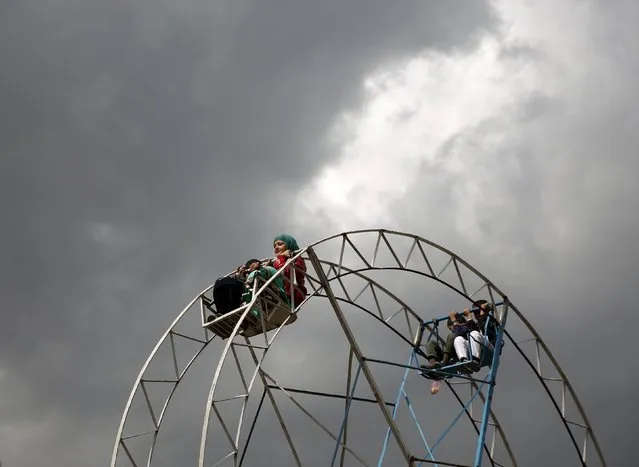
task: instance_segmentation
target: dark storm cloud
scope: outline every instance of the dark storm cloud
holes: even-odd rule
[[[589,417],[610,466],[634,466],[634,427],[639,419],[639,406],[632,395],[639,390],[634,341],[626,336],[625,326],[635,321],[637,276],[639,272],[636,242],[639,219],[638,160],[635,153],[639,142],[636,129],[639,116],[635,103],[639,96],[635,80],[639,69],[635,25],[637,2],[615,2],[613,9],[608,3],[600,10],[593,9],[587,29],[575,28],[575,36],[588,35],[587,52],[575,44],[584,39],[574,39],[575,64],[583,73],[550,75],[557,80],[528,96],[516,96],[523,105],[460,132],[441,148],[440,160],[454,159],[477,172],[448,170],[426,162],[413,187],[387,209],[393,228],[418,233],[455,251],[494,281],[514,302],[536,328],[566,372]],[[546,465],[556,465],[563,443],[560,433],[556,440],[546,438],[551,431],[528,425],[550,407],[534,405],[528,398],[540,384],[527,380],[509,393],[505,388],[526,371],[510,373],[501,371],[497,394],[504,415],[519,418],[510,424],[522,465],[544,456]],[[562,47],[550,41],[549,49],[530,43],[501,55],[500,59],[544,67],[550,47]],[[462,190],[471,181],[489,189],[497,185],[497,197]],[[479,219],[465,230],[457,227],[463,212]],[[482,144],[494,137],[500,144]],[[330,222],[330,205],[323,214]],[[571,67],[569,60],[561,66]]]
[[[44,448],[24,451],[13,434],[0,440],[5,465],[53,463],[59,465],[105,465],[110,454],[111,441],[130,384],[151,346],[176,313],[201,288],[247,256],[268,254],[272,233],[287,226],[280,206],[267,202],[272,183],[303,184],[330,155],[317,148],[334,112],[359,101],[359,81],[378,63],[396,60],[426,46],[445,48],[464,46],[480,28],[491,28],[492,18],[485,4],[477,2],[465,7],[413,2],[399,6],[383,2],[314,2],[302,7],[297,2],[236,2],[232,8],[213,2],[159,2],[18,2],[4,7],[0,27],[1,88],[0,137],[3,227],[2,307],[4,320],[0,342],[3,396],[0,408],[1,421]],[[71,437],[82,450],[65,454],[60,447]]]
[[[515,135],[498,148],[498,161],[517,161],[518,171],[495,170],[503,194],[497,203],[478,203],[477,214],[482,218],[471,228],[481,233],[481,242],[472,241],[472,232],[451,236],[448,228],[456,219],[456,206],[477,201],[455,198],[450,185],[462,182],[446,174],[438,174],[431,168],[425,168],[421,181],[441,188],[436,196],[418,186],[405,198],[417,204],[432,204],[431,196],[440,197],[440,204],[451,206],[447,212],[427,213],[424,217],[438,222],[402,218],[401,222],[411,231],[428,230],[428,236],[459,253],[495,281],[515,302],[537,329],[567,373],[584,405],[610,466],[633,466],[633,427],[639,419],[639,408],[631,395],[639,386],[637,360],[612,355],[634,355],[634,345],[623,338],[618,323],[634,322],[636,306],[636,280],[639,270],[636,245],[639,205],[637,147],[639,141],[635,129],[638,116],[634,103],[639,95],[632,78],[637,72],[636,41],[630,42],[624,32],[632,28],[618,17],[613,29],[618,40],[614,44],[597,42],[597,53],[606,64],[606,72],[586,78],[589,97],[579,104],[535,99],[528,101],[515,118],[516,126],[491,121],[461,136],[477,142],[494,128],[509,129]],[[527,397],[517,392],[517,398],[499,391],[499,396],[515,404]],[[552,459],[555,452],[552,444],[544,446],[545,454]],[[481,183],[491,184],[490,178],[478,173],[476,177]],[[402,199],[402,211],[396,208],[396,212],[412,212]],[[480,153],[474,145],[474,158]]]

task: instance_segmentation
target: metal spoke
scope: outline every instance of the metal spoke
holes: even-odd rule
[[[334,311],[346,335],[350,345],[377,400],[380,408],[406,461],[411,465],[413,465],[410,452],[408,450],[401,434],[385,405],[379,389],[365,361],[354,336],[342,312],[338,302],[333,294],[320,262],[313,250],[309,248],[308,253],[311,261],[318,275]]]

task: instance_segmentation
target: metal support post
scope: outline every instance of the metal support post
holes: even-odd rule
[[[332,291],[330,284],[319,260],[312,247],[308,247],[307,253],[312,264],[318,276],[320,282],[342,328],[355,356],[358,361],[375,397],[380,408],[404,458],[408,466],[414,466],[414,461],[412,456],[409,452],[399,430],[387,408],[385,402],[362,353],[335,296]]]
[[[486,397],[484,404],[480,429],[476,450],[474,466],[481,467],[483,455],[483,449],[485,441],[491,409],[492,400],[494,393],[497,373],[503,341],[503,335],[507,319],[509,299],[504,296],[503,307],[503,315],[496,338],[494,348],[491,369],[487,379],[489,384]]]

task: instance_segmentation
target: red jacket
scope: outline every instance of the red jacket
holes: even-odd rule
[[[294,274],[295,278],[295,297],[294,304],[296,307],[306,298],[307,290],[304,284],[305,278],[306,265],[304,260],[302,257],[298,257],[294,262],[295,270]],[[289,263],[283,272],[283,276],[286,294],[289,299],[291,299],[291,295],[290,291],[291,287],[290,279],[291,275],[291,266]],[[278,270],[280,269],[285,265],[289,258],[279,254],[273,262],[273,267]]]

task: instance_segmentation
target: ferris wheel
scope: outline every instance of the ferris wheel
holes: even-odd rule
[[[386,230],[360,230],[337,234],[291,253],[284,267],[267,269],[271,273],[242,277],[245,289],[241,302],[229,309],[221,309],[213,284],[197,295],[175,319],[146,360],[134,384],[122,416],[113,451],[111,466],[162,466],[167,465],[228,466],[496,466],[554,465],[607,466],[587,416],[563,370],[527,318],[496,285],[453,252],[416,235]],[[433,363],[433,349],[445,350],[455,317],[446,310],[465,311],[467,325],[479,314],[481,345],[474,345],[467,328],[462,335],[467,354],[456,344],[451,358]]]

